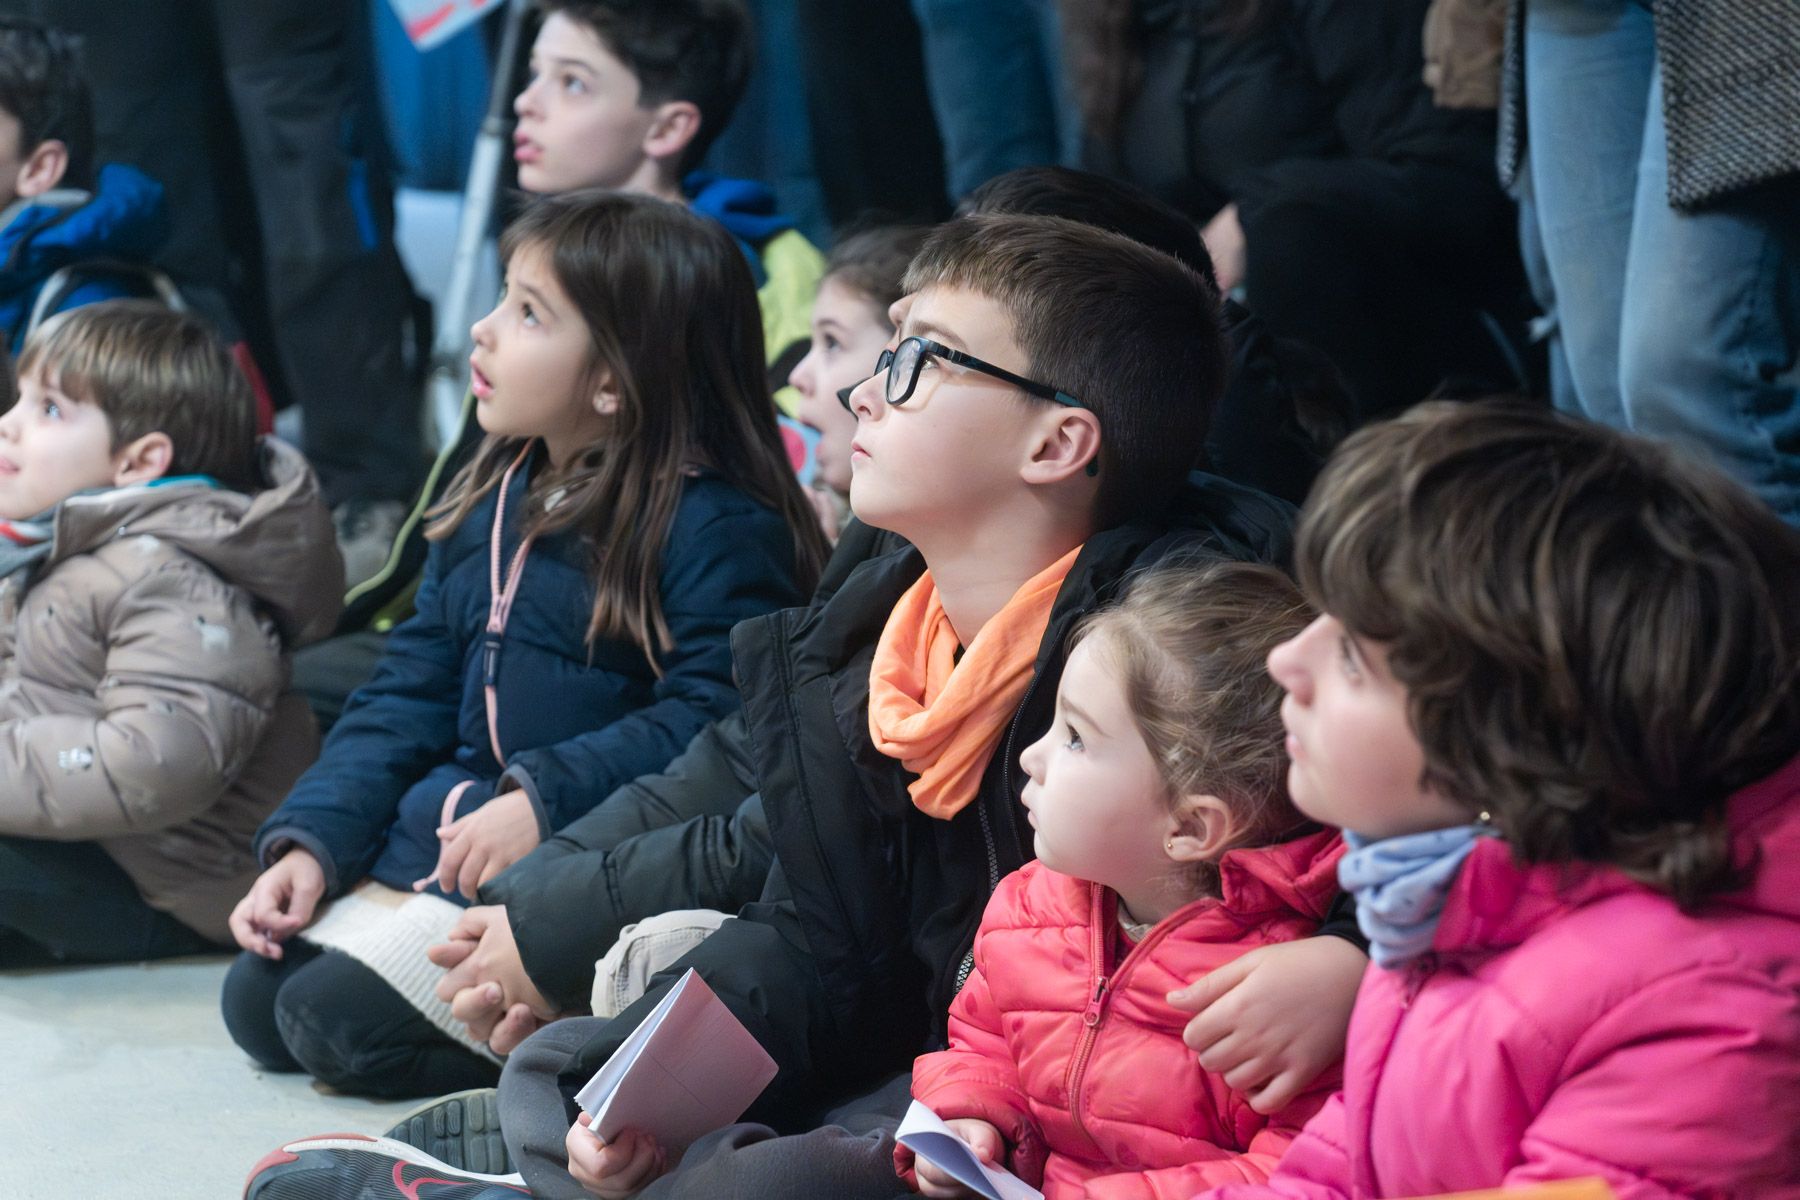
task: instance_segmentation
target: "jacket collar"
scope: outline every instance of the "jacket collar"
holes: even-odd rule
[[[1583,863],[1527,864],[1516,862],[1505,840],[1485,839],[1470,855],[1448,897],[1432,948],[1450,955],[1499,951],[1520,944],[1545,926],[1582,907],[1625,892],[1653,890],[1613,868]],[[1727,802],[1727,822],[1732,829],[1735,858],[1752,873],[1745,887],[1709,902],[1800,920],[1800,760],[1798,756],[1774,773],[1734,794]]]

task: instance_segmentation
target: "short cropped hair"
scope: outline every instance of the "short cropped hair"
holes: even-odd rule
[[[1212,411],[1223,388],[1227,367],[1216,290],[1194,270],[1130,238],[1061,218],[979,214],[952,220],[935,231],[915,258],[905,281],[909,294],[937,285],[963,289],[992,298],[1011,315],[1014,339],[1028,357],[1025,373],[1079,399],[1097,418],[1101,429],[1100,484],[1095,516],[1099,529],[1155,517],[1167,506],[1204,447]]]
[[[1118,675],[1129,708],[1173,802],[1185,795],[1212,794],[1228,804],[1239,829],[1234,845],[1263,845],[1287,839],[1311,825],[1293,806],[1286,785],[1288,763],[1280,714],[1283,691],[1265,668],[1268,653],[1306,628],[1313,614],[1293,580],[1273,566],[1183,557],[1163,563],[1131,580],[1122,601],[1083,620],[1075,638],[1090,641]]]
[[[1439,402],[1354,434],[1328,463],[1305,506],[1297,537],[1298,576],[1309,599],[1358,635],[1386,644],[1392,675],[1407,690],[1410,721],[1424,751],[1424,782],[1452,802],[1486,812],[1522,861],[1610,864],[1689,907],[1737,882],[1723,811],[1730,793],[1771,773],[1800,749],[1800,536],[1742,487],[1676,449],[1520,404]]]
[[[755,33],[752,18],[741,0],[538,0],[538,10],[546,16],[557,12],[591,31],[634,75],[640,86],[640,105],[650,107],[672,101],[691,101],[702,115],[699,130],[683,152],[678,168],[684,172],[695,168],[729,122],[743,94],[754,62]]]
[[[27,156],[46,140],[56,139],[67,147],[69,161],[64,177],[69,186],[86,187],[92,184],[95,136],[90,88],[82,66],[78,39],[25,17],[0,16],[0,106],[20,124],[19,156]]]
[[[255,402],[247,380],[230,352],[203,321],[145,300],[112,300],[78,307],[52,317],[27,338],[18,363],[18,375],[47,380],[72,399],[96,405],[108,418],[115,450],[153,431],[167,434],[173,446],[168,475],[204,474],[235,490],[250,492],[261,486],[257,462]]]
[[[1217,290],[1214,263],[1193,220],[1140,187],[1093,172],[1056,165],[1032,165],[1008,171],[985,182],[959,204],[958,215],[1006,214],[1062,217],[1117,233],[1174,257],[1203,276]]]

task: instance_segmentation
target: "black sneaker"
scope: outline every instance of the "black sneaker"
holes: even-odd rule
[[[531,1195],[519,1176],[483,1174],[456,1169],[409,1145],[389,1139],[356,1134],[328,1134],[287,1143],[259,1161],[246,1183],[244,1200],[515,1200]]]
[[[501,1175],[514,1169],[501,1136],[497,1089],[481,1088],[450,1094],[411,1111],[386,1133],[386,1137],[418,1148],[458,1169]]]

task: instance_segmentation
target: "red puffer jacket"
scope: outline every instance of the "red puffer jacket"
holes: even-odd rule
[[[1335,833],[1323,832],[1276,846],[1234,851],[1221,860],[1222,898],[1197,900],[1165,918],[1133,948],[1120,934],[1113,892],[1031,863],[1002,881],[986,910],[975,944],[975,968],[950,1010],[951,1048],[916,1060],[912,1093],[946,1119],[979,1118],[996,1126],[1011,1148],[1006,1166],[1044,1191],[1048,1200],[1079,1196],[1103,1199],[1186,1197],[1214,1184],[1264,1180],[1300,1128],[1338,1085],[1335,1071],[1289,1108],[1271,1118],[1257,1113],[1219,1078],[1202,1070],[1180,1037],[1189,1015],[1169,1005],[1166,994],[1259,946],[1314,934],[1337,889],[1335,870],[1344,848]],[[911,1155],[901,1149],[896,1164],[911,1179]]]

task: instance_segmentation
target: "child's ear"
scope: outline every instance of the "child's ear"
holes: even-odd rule
[[[1173,861],[1187,863],[1214,861],[1231,848],[1238,836],[1237,822],[1229,805],[1218,797],[1210,794],[1190,794],[1180,798],[1172,818],[1173,833],[1165,840],[1165,850]]]
[[[20,173],[14,189],[20,198],[35,198],[57,187],[62,180],[69,164],[69,152],[65,143],[57,139],[47,139],[39,144],[20,166]]]
[[[1048,415],[1030,449],[1030,456],[1023,472],[1024,481],[1035,484],[1049,484],[1084,475],[1091,476],[1098,473],[1089,464],[1097,465],[1100,451],[1100,430],[1097,418],[1088,410],[1059,406],[1054,413]]]
[[[669,162],[677,160],[699,132],[702,116],[699,107],[690,101],[676,100],[658,105],[642,146],[644,153],[652,159]]]
[[[113,481],[114,487],[151,482],[166,475],[172,463],[173,453],[172,440],[164,433],[157,431],[141,436],[120,449],[114,456],[115,471]]]
[[[610,371],[605,371],[600,376],[591,398],[591,402],[595,412],[602,416],[612,416],[617,413],[621,400],[615,377]]]

